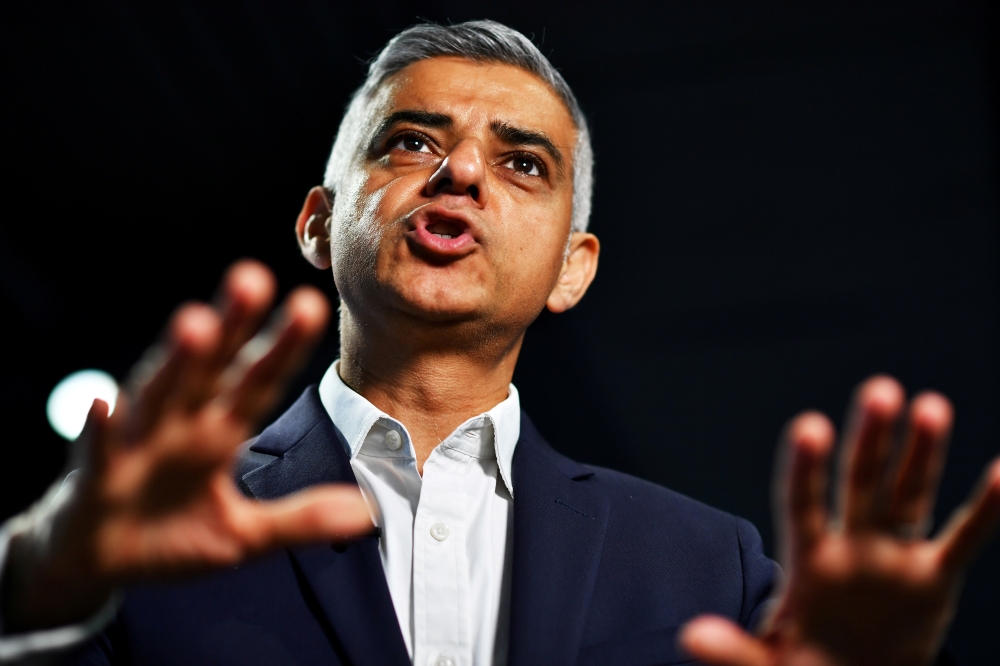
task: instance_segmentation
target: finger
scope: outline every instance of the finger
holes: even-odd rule
[[[749,635],[739,626],[724,618],[716,616],[701,616],[691,621],[683,627],[679,637],[679,643],[682,649],[698,660],[718,666],[770,666],[773,662],[770,652],[763,642]]]
[[[135,394],[134,403],[127,434],[130,440],[145,434],[172,404],[190,402],[191,398],[188,394],[197,386],[198,366],[208,363],[219,342],[220,323],[217,315],[210,307],[200,304],[186,304],[177,309],[168,326],[164,342],[148,351],[134,370],[131,382]]]
[[[264,264],[251,260],[240,260],[228,269],[219,294],[216,299],[217,307],[222,317],[222,339],[215,358],[216,370],[220,373],[234,357],[240,349],[259,329],[273,302],[276,288],[275,281],[272,273]]]
[[[834,438],[834,429],[826,417],[816,412],[807,412],[792,420],[786,429],[782,451],[783,461],[781,470],[777,476],[774,497],[775,524],[783,526],[781,538],[784,561],[793,566],[801,554],[810,549],[822,535],[827,523],[826,499],[827,485],[827,464]]]
[[[192,412],[200,408],[218,393],[220,376],[243,345],[257,332],[273,301],[275,286],[273,275],[263,264],[250,260],[242,260],[232,265],[227,271],[215,300],[214,310],[220,318],[220,333],[217,345],[205,362],[193,365],[188,380],[189,390],[185,391],[183,407]]]
[[[887,527],[897,530],[911,530],[914,536],[925,536],[928,530],[937,489],[944,463],[946,450],[953,420],[953,410],[949,401],[942,395],[935,393],[924,393],[913,400],[910,409],[908,432],[905,441],[904,455],[891,497],[888,514]]]
[[[839,503],[844,529],[848,532],[869,529],[881,522],[884,509],[879,504],[897,422],[905,400],[902,388],[893,378],[878,376],[864,382],[858,389],[849,425],[845,437],[839,493]]]
[[[288,379],[301,367],[324,332],[329,315],[329,305],[319,290],[309,287],[301,287],[289,296],[283,309],[277,316],[276,333],[265,332],[247,344],[241,356],[245,355],[246,371],[238,379],[232,392],[231,409],[235,417],[251,422],[261,418],[278,399]]]
[[[242,526],[248,547],[253,552],[262,552],[276,548],[319,542],[339,540],[371,533],[373,525],[369,510],[358,488],[352,485],[329,485],[309,489],[279,500],[263,502],[248,502],[249,509]]]
[[[221,348],[233,356],[241,345],[256,332],[272,304],[276,289],[274,276],[264,264],[253,260],[242,260],[233,264],[227,271],[219,294],[216,299],[219,311],[223,313],[224,343]]]
[[[81,433],[73,443],[71,448],[70,467],[75,470],[83,467],[98,468],[103,467],[108,455],[107,434],[109,415],[110,409],[108,403],[98,398],[93,400]]]
[[[949,570],[958,571],[966,567],[988,540],[1000,521],[1000,457],[989,465],[977,490],[969,501],[955,512],[944,530],[937,540],[941,545],[942,564]]]

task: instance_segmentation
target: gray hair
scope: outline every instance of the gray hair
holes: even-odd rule
[[[494,21],[480,20],[445,26],[429,23],[415,25],[394,36],[370,64],[365,82],[353,95],[339,129],[326,169],[324,185],[335,193],[364,138],[368,105],[388,78],[417,61],[440,56],[458,56],[477,62],[495,62],[512,65],[535,75],[545,81],[567,106],[578,132],[572,159],[573,187],[571,227],[573,231],[585,231],[589,222],[593,183],[593,154],[586,119],[572,91],[562,76],[532,42],[520,32]]]

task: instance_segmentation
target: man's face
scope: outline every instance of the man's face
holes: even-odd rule
[[[502,64],[478,64],[461,58],[441,57],[417,62],[394,76],[371,106],[372,121],[358,160],[337,194],[331,224],[331,258],[335,281],[346,306],[358,317],[390,311],[427,322],[480,322],[499,329],[525,327],[543,307],[559,276],[570,231],[572,192],[572,156],[577,133],[567,108],[542,80],[520,69]]]

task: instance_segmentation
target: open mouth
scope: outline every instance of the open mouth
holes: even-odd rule
[[[413,227],[407,234],[413,249],[426,258],[435,261],[450,261],[461,257],[473,251],[478,242],[473,236],[472,225],[474,221],[465,219],[463,213],[438,206],[433,206],[419,210],[408,220]]]
[[[464,227],[449,220],[436,220],[429,223],[426,228],[429,233],[440,238],[447,239],[454,239],[461,235],[464,231]]]

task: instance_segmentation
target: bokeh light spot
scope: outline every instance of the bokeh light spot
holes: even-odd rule
[[[87,369],[75,372],[67,376],[54,387],[48,399],[46,409],[48,420],[52,428],[60,435],[69,440],[75,440],[81,432],[94,399],[99,398],[109,404],[109,414],[114,408],[118,392],[118,385],[110,375],[100,370]]]

